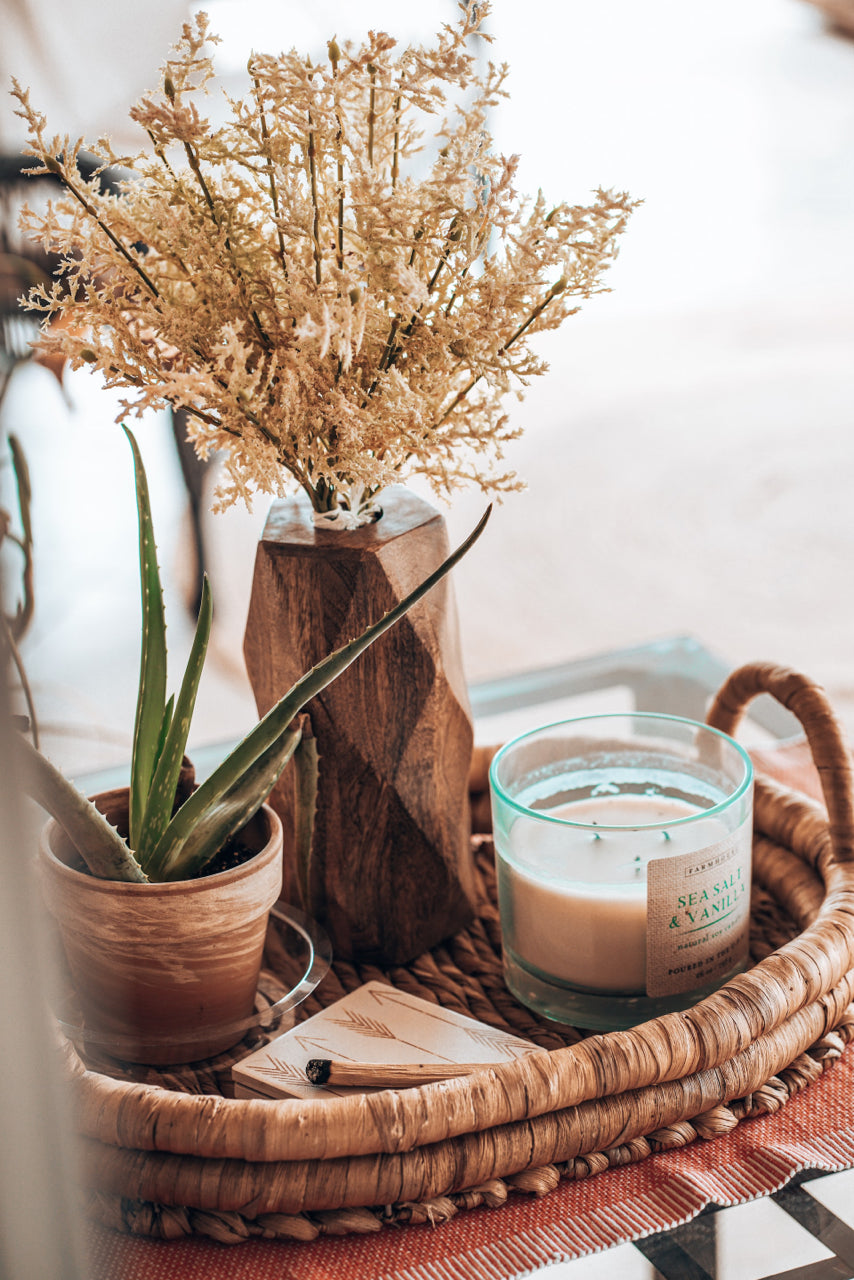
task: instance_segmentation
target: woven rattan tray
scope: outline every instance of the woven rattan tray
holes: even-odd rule
[[[85,1063],[67,1046],[85,1151],[90,1208],[100,1221],[127,1232],[163,1238],[202,1233],[230,1243],[250,1237],[311,1239],[325,1231],[376,1231],[383,1222],[441,1221],[463,1208],[503,1202],[511,1188],[545,1192],[562,1177],[578,1178],[728,1131],[745,1118],[775,1109],[817,1077],[854,1035],[854,826],[850,756],[823,692],[801,675],[775,666],[754,665],[735,673],[720,692],[708,719],[731,734],[748,702],[759,692],[770,691],[802,721],[824,790],[828,812],[820,804],[767,779],[756,779],[751,969],[687,1012],[662,1017],[629,1031],[590,1036],[539,1019],[514,1001],[503,985],[491,844],[486,837],[473,840],[484,896],[476,924],[405,968],[380,969],[339,963],[298,1013],[307,1017],[369,979],[385,979],[403,990],[534,1040],[544,1051],[463,1079],[367,1096],[315,1101],[251,1101],[226,1098],[232,1062],[247,1049],[174,1073],[105,1071],[103,1064]],[[267,961],[275,972],[278,961],[274,944]],[[276,976],[286,986],[294,975],[281,972]]]

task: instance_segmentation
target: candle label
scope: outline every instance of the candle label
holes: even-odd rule
[[[752,833],[749,821],[721,842],[706,849],[669,858],[652,859],[648,865],[647,930],[647,994],[654,997],[681,994],[722,979],[747,957],[749,936]]]

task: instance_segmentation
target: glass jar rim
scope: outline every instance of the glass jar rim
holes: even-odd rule
[[[536,727],[516,736],[501,746],[491,761],[488,778],[490,789],[502,802],[522,815],[558,826],[582,830],[617,831],[655,829],[665,825],[669,828],[682,826],[712,817],[736,803],[752,786],[754,774],[753,762],[745,748],[728,734],[708,724],[665,713],[638,711],[625,711],[572,717]],[[744,766],[744,776],[736,789],[716,805],[687,816],[662,822],[619,824],[577,822],[533,809],[512,797],[498,779],[498,770],[501,762],[511,750],[527,740],[554,730],[594,722],[618,721],[628,719],[667,722],[705,731],[734,748]]]

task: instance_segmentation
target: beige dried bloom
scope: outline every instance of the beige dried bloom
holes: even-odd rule
[[[42,214],[26,210],[23,228],[65,261],[55,286],[34,288],[26,304],[68,323],[45,328],[43,346],[101,371],[109,385],[130,389],[123,413],[171,404],[189,409],[198,454],[223,451],[227,478],[219,494],[223,504],[258,490],[279,495],[293,480],[308,492],[315,512],[367,509],[381,487],[420,472],[442,493],[468,481],[493,494],[519,487],[514,475],[501,470],[503,446],[518,433],[502,410],[502,396],[546,368],[529,343],[537,332],[558,327],[601,283],[634,203],[624,194],[598,190],[588,207],[521,199],[513,186],[517,160],[494,154],[486,125],[488,111],[504,95],[505,65],[478,72],[474,42],[488,5],[467,0],[456,25],[444,27],[432,48],[409,48],[396,55],[391,37],[372,31],[360,49],[330,41],[327,64],[315,65],[296,54],[251,57],[246,98],[228,99],[228,121],[215,128],[201,111],[212,71],[207,17],[197,14],[163,69],[159,91],[143,98],[130,114],[148,135],[150,149],[135,158],[116,155],[106,139],[96,145],[105,162],[133,170],[118,197],[80,179],[75,158],[83,142],[47,135],[46,123],[17,82],[14,91],[30,130],[30,152],[64,181],[65,194]]]

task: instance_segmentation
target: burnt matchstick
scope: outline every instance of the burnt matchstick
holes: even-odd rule
[[[498,1064],[482,1063],[455,1064],[451,1063],[431,1064],[382,1064],[338,1061],[330,1059],[316,1058],[308,1061],[305,1070],[309,1082],[318,1086],[327,1085],[404,1088],[465,1076]]]

